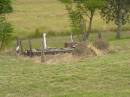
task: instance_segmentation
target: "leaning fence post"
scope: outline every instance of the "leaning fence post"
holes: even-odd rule
[[[19,48],[20,50],[19,43],[20,45],[19,41],[19,38],[17,38],[16,41],[16,49],[15,49],[17,56],[19,53]]]
[[[73,34],[71,32],[70,40],[71,38],[71,43],[73,43],[74,42],[73,38]]]
[[[46,37],[46,33],[43,33],[43,37],[44,45],[44,49],[47,49],[47,42]]]
[[[31,58],[33,54],[32,53],[32,46],[31,41],[32,40],[28,39],[29,49],[29,55]]]
[[[45,40],[46,35],[47,34],[43,33],[42,38],[41,51],[41,62],[45,62],[45,51],[43,50],[45,50],[47,46],[46,43],[46,38]]]

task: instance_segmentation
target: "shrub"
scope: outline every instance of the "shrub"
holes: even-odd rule
[[[0,46],[0,50],[4,48],[10,41],[12,39],[12,35],[13,29],[10,23],[7,22],[4,18],[0,18],[0,44],[1,42]]]
[[[83,56],[87,56],[92,54],[90,49],[88,48],[86,43],[84,42],[80,42],[82,43],[78,43],[75,48],[73,53],[74,55]]]
[[[97,38],[93,44],[97,49],[104,50],[108,50],[109,46],[109,43],[104,40],[101,38]]]

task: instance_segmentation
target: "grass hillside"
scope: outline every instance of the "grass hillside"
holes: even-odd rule
[[[129,47],[130,40],[128,39],[122,39],[124,40],[112,41],[110,43],[112,47],[117,48],[120,50],[114,53],[98,57],[91,57],[81,60],[80,62],[68,64],[36,64],[25,58],[20,58],[12,57],[4,55],[0,55],[0,97],[129,97],[130,95],[130,45]]]
[[[36,29],[40,29],[40,32],[50,32],[57,33],[70,32],[70,23],[67,12],[65,9],[64,5],[57,0],[13,0],[13,2],[14,12],[12,13],[8,16],[8,20],[13,24],[15,30],[13,31],[15,32],[14,34],[15,36],[24,37],[30,36],[34,34]],[[101,19],[99,15],[96,15],[94,18],[94,20],[93,29],[97,31],[103,31],[105,30],[110,31],[115,29],[115,26],[111,24],[107,24],[102,20]],[[130,25],[128,24],[123,28],[127,30],[130,29]]]
[[[67,15],[67,11],[65,9],[64,5],[56,0],[15,0],[13,1],[14,13],[10,14],[8,18],[10,22],[14,25],[15,31],[15,35],[20,36],[27,36],[34,33],[36,29],[40,29],[41,32],[68,32],[69,28],[69,20]]]

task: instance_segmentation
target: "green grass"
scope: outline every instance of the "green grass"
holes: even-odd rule
[[[66,9],[65,11],[65,6],[57,0],[13,0],[14,13],[9,14],[8,18],[9,22],[11,22],[14,28],[14,36],[21,37],[27,37],[32,36],[35,34],[35,30],[38,29],[39,29],[42,34],[44,32],[54,34],[52,33],[61,34],[65,34],[70,32],[70,21]],[[113,23],[107,24],[103,21],[99,15],[100,14],[96,14],[95,18],[94,16],[93,29],[95,31],[103,31],[101,32],[108,31],[112,31],[116,29],[115,25]],[[128,24],[123,28],[126,30],[130,30],[130,25]],[[89,21],[87,19],[87,25]]]
[[[118,51],[118,52],[98,57],[90,57],[82,60],[76,63],[66,64],[36,64],[31,62],[30,60],[13,57],[7,56],[6,55],[0,56],[0,97],[129,97],[130,93],[130,47],[128,44],[130,43],[130,39],[122,39],[124,40],[112,41],[109,43],[115,48],[123,48]]]

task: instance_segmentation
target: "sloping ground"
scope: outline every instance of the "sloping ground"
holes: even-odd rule
[[[57,0],[12,0],[13,2],[14,12],[10,14],[9,13],[8,20],[13,24],[14,30],[14,36],[23,37],[32,36],[35,32],[36,29],[40,29],[40,31],[41,33],[46,32],[52,33],[50,34],[57,33],[70,32],[70,21],[66,10],[65,9],[64,5]],[[105,24],[105,23],[98,14],[94,18],[93,29],[96,31],[110,31],[116,29],[115,25],[110,23],[111,24]],[[129,30],[130,26],[128,23],[124,28],[124,29]],[[88,23],[90,21],[87,21],[87,25]]]
[[[67,12],[65,9],[64,5],[57,0],[14,0],[13,2],[14,12],[10,14],[8,18],[10,22],[14,25],[15,31],[15,36],[24,37],[31,35],[35,32],[36,29],[40,29],[41,32],[58,32],[56,33],[66,32],[70,29],[69,26],[69,21],[68,17]]]
[[[92,57],[82,60],[81,61],[77,63],[65,64],[55,64],[51,65],[41,64],[35,64],[26,59],[17,58],[8,56],[0,56],[0,97],[129,97],[130,93],[130,46],[128,45],[127,45],[130,41],[129,39],[123,39],[125,40],[113,41],[111,42],[111,46],[112,45],[120,51],[110,54],[99,57]]]

